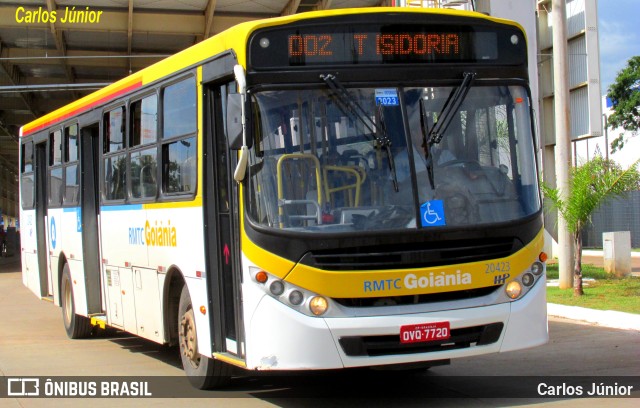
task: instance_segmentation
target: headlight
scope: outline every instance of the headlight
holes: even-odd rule
[[[262,291],[277,301],[290,307],[295,310],[308,316],[314,317],[324,315],[328,311],[331,300],[315,293],[285,281],[278,277],[274,276],[255,266],[249,266],[249,272],[252,279]]]
[[[519,297],[522,292],[522,285],[517,281],[512,281],[507,284],[507,285],[505,289],[506,293],[511,299],[515,299]]]
[[[311,299],[311,300],[309,304],[310,309],[313,314],[317,316],[319,316],[325,313],[328,307],[328,303],[326,299],[324,297],[320,296],[316,296]]]

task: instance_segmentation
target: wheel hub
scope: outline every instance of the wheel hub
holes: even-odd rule
[[[180,345],[182,353],[191,363],[195,367],[199,366],[200,356],[197,350],[197,343],[195,327],[195,321],[193,309],[190,309],[185,312],[181,319],[180,326]]]

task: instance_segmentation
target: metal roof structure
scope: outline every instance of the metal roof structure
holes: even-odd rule
[[[19,127],[28,122],[109,83],[113,82],[243,21],[327,8],[361,7],[382,5],[380,0],[107,0],[0,0],[0,156],[9,163],[17,165],[17,140]]]

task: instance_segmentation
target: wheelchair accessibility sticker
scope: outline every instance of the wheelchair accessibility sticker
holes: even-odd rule
[[[442,226],[446,225],[446,222],[444,212],[444,205],[442,200],[431,200],[421,205],[420,210],[422,227],[438,226]]]

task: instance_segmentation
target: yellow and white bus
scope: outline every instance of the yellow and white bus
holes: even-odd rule
[[[28,124],[21,128],[21,211],[23,283],[38,296],[61,306],[65,328],[71,339],[90,335],[93,326],[111,326],[162,344],[178,345],[185,370],[195,388],[208,388],[225,384],[234,366],[250,370],[306,370],[372,366],[437,365],[454,358],[522,349],[548,341],[542,218],[528,72],[525,34],[518,24],[473,12],[387,8],[363,8],[313,12],[243,23]]]

